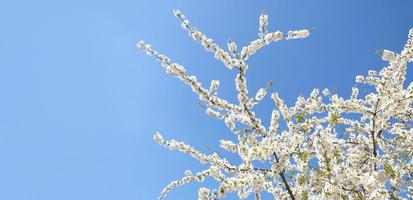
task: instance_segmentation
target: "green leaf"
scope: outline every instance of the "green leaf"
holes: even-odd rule
[[[405,137],[399,136],[397,136],[396,139],[397,142],[401,142],[405,140]]]
[[[267,85],[267,89],[268,88],[272,87],[273,83],[272,81],[268,81]]]
[[[386,161],[383,165],[384,171],[385,169],[386,174],[393,176],[395,175],[395,172],[391,165],[387,162]]]
[[[331,124],[334,126],[338,124],[340,117],[340,115],[338,114],[332,114],[331,117]]]
[[[306,183],[306,179],[305,175],[301,175],[297,178],[299,179],[297,180],[299,185],[304,185]]]
[[[302,198],[300,199],[307,200],[309,198],[308,191],[302,191],[301,196]]]
[[[295,114],[295,120],[299,123],[303,122],[305,118],[306,113],[307,112],[303,111],[302,112]]]

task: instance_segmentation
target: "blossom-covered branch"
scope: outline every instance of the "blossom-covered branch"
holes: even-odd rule
[[[195,174],[186,170],[184,178],[172,182],[162,191],[160,199],[166,197],[167,193],[178,186],[192,182],[202,182],[208,175],[219,183],[219,188],[211,189],[203,187],[198,190],[199,200],[220,199],[230,192],[236,192],[240,200],[252,195],[257,199],[261,199],[261,192],[271,193],[275,199],[377,199],[413,198],[413,104],[413,83],[406,85],[407,64],[413,61],[413,29],[410,30],[406,44],[400,53],[381,49],[380,56],[390,64],[379,71],[370,70],[366,76],[356,76],[356,83],[371,85],[374,89],[360,96],[358,86],[353,86],[351,95],[347,98],[331,92],[327,89],[314,89],[308,97],[299,96],[293,106],[288,106],[277,92],[270,95],[275,103],[269,127],[265,127],[260,119],[253,110],[254,106],[263,100],[267,93],[267,87],[259,89],[254,96],[249,96],[246,75],[248,68],[247,60],[263,47],[279,40],[301,39],[310,36],[310,31],[306,29],[283,32],[279,31],[268,31],[268,15],[264,11],[259,18],[258,38],[241,48],[232,40],[227,41],[228,51],[221,48],[203,33],[191,25],[181,11],[175,9],[174,13],[190,36],[231,70],[236,69],[235,80],[238,102],[232,103],[218,96],[219,80],[211,80],[209,89],[204,88],[195,76],[187,74],[184,67],[176,63],[172,63],[168,57],[160,54],[143,41],[138,42],[137,46],[156,58],[168,72],[190,86],[204,104],[205,111],[209,116],[223,121],[237,137],[237,141],[220,140],[219,144],[224,150],[237,154],[242,161],[240,164],[232,164],[217,153],[209,155],[200,152],[185,143],[172,140],[164,140],[160,133],[154,134],[154,140],[169,149],[183,152],[208,165],[207,169]],[[255,161],[261,161],[266,168],[254,166]]]

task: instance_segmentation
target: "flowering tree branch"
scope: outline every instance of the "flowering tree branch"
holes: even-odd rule
[[[228,51],[224,50],[196,28],[190,25],[189,21],[178,9],[173,13],[181,23],[182,28],[197,42],[210,52],[230,70],[236,69],[235,81],[238,103],[232,103],[218,96],[219,80],[212,80],[209,89],[204,88],[194,75],[188,75],[183,65],[174,63],[167,57],[152,49],[150,45],[142,41],[138,42],[137,46],[158,60],[168,73],[190,86],[204,104],[205,111],[209,116],[223,121],[236,136],[238,141],[220,140],[220,145],[224,150],[237,154],[242,161],[239,165],[232,164],[216,152],[209,155],[201,153],[185,143],[172,140],[164,140],[161,134],[157,132],[153,137],[156,142],[171,150],[177,150],[190,155],[204,164],[208,164],[208,168],[196,174],[186,170],[184,177],[169,184],[162,192],[159,199],[165,198],[168,192],[181,185],[193,182],[202,182],[208,175],[220,183],[217,189],[199,188],[198,199],[203,200],[223,198],[228,192],[236,192],[240,200],[252,195],[261,200],[261,192],[268,192],[276,199],[370,199],[413,198],[413,131],[412,127],[413,113],[413,82],[405,87],[408,62],[413,62],[413,29],[410,30],[407,43],[399,54],[389,50],[380,50],[379,55],[390,64],[379,71],[370,70],[367,76],[356,76],[356,83],[370,85],[375,89],[364,95],[359,95],[359,88],[354,85],[350,98],[344,98],[326,89],[321,91],[314,89],[308,97],[299,96],[294,105],[288,106],[277,93],[270,94],[276,105],[272,112],[270,126],[266,128],[253,110],[254,106],[263,100],[267,92],[267,87],[259,89],[255,95],[250,97],[245,76],[248,70],[247,60],[264,46],[283,40],[301,39],[310,36],[310,31],[306,29],[284,32],[278,31],[272,32],[268,31],[268,16],[266,12],[262,13],[259,19],[258,38],[240,49],[233,40],[228,40]],[[254,161],[264,162],[268,168],[254,167]]]

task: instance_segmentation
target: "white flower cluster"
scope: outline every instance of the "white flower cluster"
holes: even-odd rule
[[[220,113],[210,108],[206,108],[206,110],[205,110],[208,115],[212,117],[217,119],[221,119],[222,117]]]
[[[389,50],[385,50],[387,49],[383,50],[382,54],[381,56],[384,61],[388,61],[388,62],[392,61],[395,57],[395,53]]]
[[[201,200],[209,200],[210,198],[210,190],[206,188],[202,187],[200,189],[199,187],[198,194],[198,199]]]
[[[288,30],[288,35],[286,39],[300,39],[308,37],[310,34],[310,32],[308,30],[304,29],[305,30],[289,31]]]
[[[259,21],[259,35],[260,37],[264,37],[267,32],[268,20],[268,16],[264,10],[260,16]]]
[[[231,152],[236,153],[238,150],[238,148],[236,144],[235,144],[231,141],[224,140],[220,140],[220,146],[224,149]]]
[[[283,39],[283,33],[279,31],[277,31],[275,32],[269,33],[265,35],[264,39],[267,45],[273,42],[279,41],[279,40]]]
[[[217,80],[212,80],[210,86],[209,92],[213,95],[215,95],[217,92],[217,90],[219,86],[219,81]]]
[[[238,58],[237,46],[236,43],[230,40],[228,42],[228,49],[233,57]]]
[[[249,97],[249,101],[245,104],[248,106],[248,109],[251,109],[257,104],[261,101],[263,100],[267,93],[267,88],[260,88],[257,92],[255,96],[256,97],[250,98]]]
[[[265,12],[259,18],[259,38],[253,41],[238,52],[236,43],[230,40],[228,44],[228,53],[222,49],[209,38],[195,28],[190,26],[188,21],[181,12],[176,10],[174,14],[181,22],[182,26],[194,40],[200,43],[206,50],[214,53],[215,57],[231,69],[235,68],[239,72],[235,76],[235,83],[238,94],[238,103],[230,103],[218,96],[219,81],[212,79],[209,90],[203,88],[195,76],[187,75],[184,66],[171,62],[169,58],[151,49],[151,46],[142,41],[136,45],[161,62],[167,73],[178,78],[190,87],[205,104],[205,112],[211,117],[222,120],[236,136],[239,141],[220,140],[219,144],[225,150],[238,155],[242,162],[234,165],[217,153],[206,155],[183,143],[173,140],[164,140],[160,133],[155,133],[154,140],[169,149],[177,150],[190,155],[204,164],[208,164],[209,168],[198,173],[187,171],[181,180],[173,181],[162,191],[160,199],[164,198],[168,192],[177,187],[192,182],[203,182],[205,177],[210,176],[219,183],[219,187],[213,190],[201,187],[198,191],[198,199],[203,200],[221,199],[229,192],[236,192],[241,200],[253,195],[257,199],[261,199],[261,192],[268,192],[276,199],[413,199],[413,83],[405,84],[408,62],[413,61],[413,28],[409,33],[408,40],[403,50],[399,54],[384,49],[379,56],[390,64],[379,71],[370,70],[366,76],[356,76],[356,83],[372,85],[374,90],[363,92],[361,96],[356,84],[348,98],[340,96],[335,91],[323,90],[314,89],[307,97],[299,96],[293,106],[288,106],[277,92],[270,95],[275,103],[268,130],[252,109],[258,103],[263,100],[267,92],[266,88],[259,89],[254,97],[249,97],[245,75],[248,69],[247,59],[264,46],[283,39],[284,35],[281,31],[267,32],[268,16]],[[299,39],[309,37],[309,30],[287,31],[285,39]],[[257,161],[264,163],[256,167]]]

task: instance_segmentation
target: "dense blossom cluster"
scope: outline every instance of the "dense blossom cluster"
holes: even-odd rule
[[[235,83],[238,94],[238,103],[231,103],[217,96],[219,81],[212,79],[209,90],[204,88],[194,75],[187,75],[184,66],[171,62],[169,58],[153,50],[150,45],[141,41],[136,45],[161,62],[166,72],[188,84],[205,104],[205,111],[209,116],[222,120],[237,137],[238,141],[220,140],[220,145],[224,150],[238,154],[243,163],[236,165],[216,153],[209,155],[201,153],[185,143],[172,140],[164,140],[160,133],[154,134],[154,140],[169,149],[187,153],[204,164],[208,164],[209,168],[198,173],[186,171],[183,179],[171,182],[162,192],[160,199],[164,198],[169,191],[181,185],[192,182],[202,182],[207,175],[219,182],[219,187],[214,189],[200,188],[197,193],[200,200],[206,200],[223,198],[228,192],[236,192],[241,200],[251,195],[260,200],[262,192],[268,192],[276,199],[413,199],[413,131],[412,127],[413,113],[413,82],[405,86],[407,63],[413,61],[413,29],[410,30],[407,43],[399,54],[386,49],[380,52],[382,59],[390,63],[380,71],[369,71],[366,76],[356,76],[356,83],[374,86],[372,92],[361,95],[357,85],[352,88],[352,93],[348,99],[326,89],[321,91],[314,89],[308,97],[299,96],[294,106],[287,106],[278,93],[273,93],[271,97],[275,103],[269,127],[265,127],[252,109],[258,103],[266,97],[267,87],[261,88],[253,97],[249,97],[245,75],[248,69],[247,59],[264,46],[283,39],[299,39],[308,37],[311,31],[305,30],[288,31],[285,35],[281,31],[267,32],[268,16],[265,12],[259,18],[259,38],[253,41],[238,52],[237,44],[230,40],[228,44],[228,52],[221,48],[205,35],[190,25],[188,21],[181,12],[176,10],[174,14],[181,22],[183,27],[195,41],[199,42],[207,51],[213,52],[215,57],[230,69],[236,69]],[[254,165],[255,161],[266,163],[267,168],[261,168]]]

